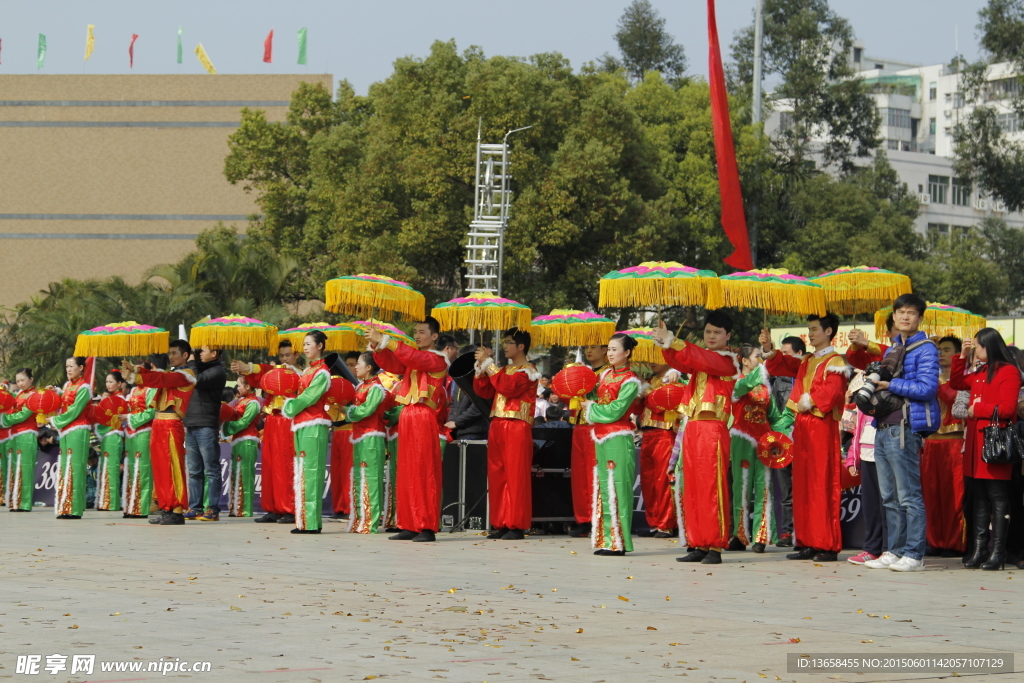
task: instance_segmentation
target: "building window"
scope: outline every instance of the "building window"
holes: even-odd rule
[[[794,117],[792,112],[780,112],[779,127],[780,132],[785,132],[793,128],[794,124]]]
[[[935,136],[936,132],[936,118],[932,117],[929,120],[929,135]]]
[[[1024,130],[1024,122],[1019,114],[1015,112],[999,114],[997,116],[998,124],[1004,133],[1014,133]]]
[[[937,83],[931,82],[929,85],[929,100],[934,102],[937,98]]]
[[[953,95],[953,108],[963,108],[965,103],[964,95],[958,92]]]
[[[950,178],[946,176],[929,175],[929,188],[930,202],[934,204],[943,204],[947,203],[947,196],[949,192]]]
[[[883,121],[890,127],[911,129],[912,125],[911,112],[907,110],[891,108],[880,108],[880,115]]]
[[[874,65],[874,69],[880,70],[884,70],[885,69],[885,65],[881,63],[875,63]]]
[[[887,140],[887,149],[892,150],[899,150],[900,146],[900,141],[896,140]]]
[[[857,47],[853,47],[853,60],[856,64],[862,62],[863,52],[863,48]]]
[[[959,206],[970,206],[971,200],[971,186],[968,180],[954,177],[952,178],[951,197],[951,204]]]

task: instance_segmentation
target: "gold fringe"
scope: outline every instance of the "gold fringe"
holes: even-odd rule
[[[189,336],[189,342],[192,347],[197,349],[204,346],[219,349],[225,348],[242,349],[267,349],[270,355],[276,355],[278,350],[278,327],[271,325],[258,327],[207,325],[198,325],[191,328]]]
[[[692,277],[688,278],[660,278],[654,277],[634,278],[625,277],[613,279],[600,279],[599,308],[645,307],[658,305],[667,306],[683,306],[698,305],[713,309],[725,306],[722,281],[717,278]]]
[[[80,334],[77,338],[74,352],[74,356],[111,357],[138,357],[158,353],[167,353],[169,346],[169,331],[128,334]]]
[[[812,314],[823,315],[827,312],[823,288],[752,280],[733,280],[723,279],[725,306],[729,307],[762,309],[768,313],[779,314]]]
[[[325,307],[327,311],[364,317],[368,317],[376,310],[398,314],[405,320],[416,321],[425,319],[425,296],[419,292],[381,282],[362,280],[333,279],[326,283],[326,298]]]
[[[551,323],[543,325],[534,325],[531,330],[532,345],[540,347],[547,346],[566,346],[605,345],[615,332],[615,322],[594,322],[592,323]]]
[[[514,327],[527,331],[531,330],[532,314],[530,308],[465,305],[454,305],[441,308],[435,308],[431,311],[431,315],[438,320],[442,331],[475,329],[480,330],[504,330]]]
[[[919,329],[930,336],[955,336],[961,339],[973,337],[979,331],[987,326],[986,318],[978,314],[927,308]],[[892,307],[886,307],[875,312],[874,320],[876,328],[875,335],[877,339],[886,339],[886,319],[892,311]],[[929,306],[934,304],[929,301]]]
[[[809,279],[825,288],[826,305],[829,311],[846,315],[869,312],[885,305],[891,305],[894,300],[900,296],[912,292],[912,285],[909,276],[896,273],[850,273]]]
[[[325,352],[340,352],[363,351],[366,347],[366,342],[353,330],[321,330],[327,337]],[[304,330],[296,332],[278,332],[278,343],[288,339],[293,344],[293,348],[301,348],[305,335],[311,330]]]
[[[664,364],[665,360],[661,348],[652,341],[634,337],[638,344],[633,350],[631,360],[637,362],[643,362],[660,364]]]

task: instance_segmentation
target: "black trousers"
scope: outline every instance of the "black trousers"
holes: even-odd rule
[[[786,534],[793,535],[792,496],[792,465],[787,465],[786,467],[772,470],[775,484],[779,493],[778,498],[780,506],[778,513],[778,520],[777,531],[780,536]]]
[[[863,550],[873,555],[878,556],[888,549],[886,517],[879,488],[878,477],[875,462],[861,460],[861,512],[864,522],[864,537]]]

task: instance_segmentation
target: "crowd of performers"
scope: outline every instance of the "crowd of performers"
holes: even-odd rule
[[[648,523],[655,538],[679,537],[689,551],[677,561],[720,564],[723,551],[794,546],[788,560],[836,561],[843,546],[839,519],[843,469],[860,476],[865,535],[863,551],[847,559],[872,568],[918,571],[926,554],[962,555],[967,568],[999,569],[1005,564],[1011,520],[1021,504],[1018,466],[989,464],[982,459],[983,431],[995,419],[1016,422],[1023,364],[994,329],[982,329],[974,339],[930,339],[917,329],[925,307],[921,298],[907,294],[896,301],[890,327],[891,347],[872,343],[855,330],[845,357],[832,346],[840,322],[834,314],[808,317],[808,353],[801,338],[790,337],[776,350],[766,329],[755,344],[734,345],[732,319],[726,310],[708,311],[700,344],[675,337],[663,324],[654,333],[665,363],[641,368],[631,358],[638,341],[624,333],[614,334],[605,346],[587,347],[587,361],[599,382],[572,410],[571,489],[577,536],[590,536],[595,555],[621,556],[633,550],[634,485],[638,475]],[[358,386],[346,406],[330,400],[331,386],[341,375],[337,353],[325,358],[326,336],[314,330],[303,339],[304,371],[297,367],[298,354],[285,341],[276,364],[230,363],[237,378],[236,396],[220,426],[222,437],[231,441],[229,516],[254,516],[256,455],[262,452],[261,522],[293,525],[292,534],[321,533],[327,462],[331,462],[333,508],[346,513],[351,533],[392,532],[391,540],[433,542],[441,521],[441,458],[450,435],[451,356],[436,348],[439,326],[432,317],[414,326],[414,347],[373,328],[366,333],[367,349],[352,364]],[[35,388],[31,369],[18,370],[15,406],[0,415],[0,455],[5,503],[11,511],[31,511],[38,432],[50,426],[60,435],[55,508],[57,519],[80,519],[86,507],[87,461],[93,436],[99,441],[94,507],[163,525],[218,520],[216,492],[203,491],[204,501],[190,505],[184,421],[198,378],[188,343],[175,340],[168,354],[156,354],[140,364],[125,361],[105,378],[106,395],[127,394],[128,411],[111,424],[95,425],[89,415],[94,391],[85,379],[85,358],[68,358],[59,412],[44,419],[26,405]],[[503,364],[484,346],[475,350],[474,392],[491,404],[487,450],[490,539],[521,540],[532,525],[533,428],[541,376],[529,359],[530,333],[513,327],[502,335]],[[898,350],[904,374],[876,386],[907,397],[903,411],[874,419],[858,410],[849,396],[862,384],[864,368]],[[769,431],[791,435],[793,458],[787,469],[771,469],[757,455],[757,444]],[[255,394],[278,367],[297,373],[299,389],[290,397]],[[668,386],[677,386],[680,399],[673,409],[654,399]],[[792,533],[780,527],[776,507],[791,512]],[[774,497],[778,489],[788,500],[780,507]],[[220,356],[204,348],[197,357]]]

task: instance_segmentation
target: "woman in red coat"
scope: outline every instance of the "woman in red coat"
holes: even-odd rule
[[[975,338],[964,340],[961,355],[953,360],[950,379],[951,388],[970,391],[968,416],[965,440],[963,472],[972,487],[974,504],[973,515],[974,553],[964,564],[969,569],[1001,570],[1005,563],[1007,534],[1009,523],[1009,487],[1012,466],[1008,464],[989,465],[982,460],[982,450],[984,443],[983,429],[991,425],[994,414],[998,410],[1000,425],[1016,421],[1017,402],[1022,382],[1021,372],[999,332],[991,327],[978,332]],[[975,360],[981,364],[973,374],[965,375],[969,352],[973,347]],[[989,555],[988,536],[990,517],[992,530],[992,549]]]

